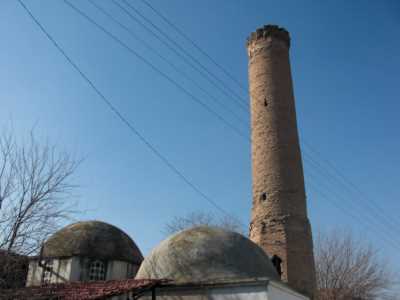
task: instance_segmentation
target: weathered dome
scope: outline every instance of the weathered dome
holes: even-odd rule
[[[130,237],[117,227],[100,221],[87,221],[72,224],[58,231],[49,238],[43,246],[43,257],[67,257],[76,256],[94,258],[108,260],[117,260],[130,262],[138,265],[143,261],[143,257],[139,249]]]
[[[166,239],[157,246],[143,262],[137,274],[136,278],[168,279],[179,281],[197,281],[214,280],[232,278],[248,278],[267,277],[271,279],[279,280],[279,277],[267,254],[258,246],[247,238],[237,233],[223,230],[218,228],[201,226],[179,232]]]

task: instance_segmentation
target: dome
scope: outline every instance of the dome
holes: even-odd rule
[[[188,282],[234,278],[239,279],[267,277],[271,279],[279,280],[279,277],[267,254],[258,246],[247,238],[237,233],[223,230],[218,228],[201,226],[179,232],[173,235],[160,243],[143,262],[137,274],[136,278],[161,279],[168,279]]]
[[[60,230],[54,234],[45,242],[42,255],[45,257],[67,257],[76,256],[94,258],[108,260],[116,260],[125,261],[139,265],[142,261],[143,257],[139,249],[130,237],[117,227],[103,222],[95,221],[88,221],[71,224]]]

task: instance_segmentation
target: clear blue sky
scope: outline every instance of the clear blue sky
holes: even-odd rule
[[[307,154],[322,165],[326,158],[363,192],[351,194],[343,186],[317,171],[316,167],[305,161],[309,213],[314,232],[331,228],[351,228],[391,258],[395,267],[400,264],[400,252],[389,244],[394,242],[400,249],[399,192],[400,66],[400,1],[214,1],[152,0],[152,4],[183,30],[242,83],[247,87],[247,59],[244,42],[249,33],[265,23],[278,24],[288,29],[292,37],[291,58],[300,134],[320,155],[308,150]],[[7,126],[12,122],[18,135],[22,137],[36,124],[36,134],[85,159],[74,178],[79,185],[79,207],[88,211],[80,218],[104,220],[120,227],[131,235],[145,254],[163,238],[162,227],[173,217],[199,210],[218,214],[213,207],[196,194],[169,170],[115,117],[42,34],[16,1],[2,0],[0,12],[0,31],[1,41],[0,72],[1,126]],[[61,1],[40,1],[26,0],[27,4],[49,31],[111,101],[160,151],[216,202],[245,223],[249,222],[251,202],[250,146],[227,127],[171,84],[79,16]],[[244,126],[200,91],[113,23],[84,0],[73,2],[96,19],[148,59],[218,111],[248,134],[248,126]],[[183,70],[248,122],[248,116],[165,47],[126,16],[110,1],[97,1],[105,8]],[[242,91],[203,56],[192,48],[138,0],[131,0],[134,5],[186,47],[206,65],[246,99],[248,95]],[[387,217],[378,219],[368,203],[372,199],[378,203]],[[331,202],[338,203],[342,210],[337,209]]]

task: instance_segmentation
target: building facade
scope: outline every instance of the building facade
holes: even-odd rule
[[[249,75],[251,106],[253,196],[252,216],[250,227],[250,239],[240,234],[213,227],[201,226],[178,232],[161,242],[145,259],[132,239],[121,230],[107,223],[95,221],[75,223],[60,230],[47,240],[39,256],[30,260],[26,289],[14,293],[24,294],[34,300],[33,293],[52,295],[59,292],[59,299],[122,299],[143,297],[147,299],[176,300],[198,300],[202,299],[225,300],[305,300],[313,298],[315,286],[315,272],[311,229],[307,214],[305,190],[289,59],[290,38],[287,31],[276,26],[268,25],[251,34],[247,44],[249,60]],[[94,291],[98,297],[93,296]]]
[[[129,236],[116,227],[106,223],[97,221],[89,221],[72,224],[62,229],[49,238],[44,245],[40,255],[31,259],[29,265],[29,269],[27,279],[27,286],[34,286],[55,283],[62,283],[80,281],[94,281],[117,280],[125,279],[134,277],[143,259],[141,252]]]
[[[165,239],[146,256],[136,276],[137,280],[149,279],[154,280],[170,280],[157,289],[157,297],[161,300],[202,300],[206,299],[215,300],[309,300],[309,298],[297,292],[281,281],[278,274],[269,257],[262,248],[241,234],[217,228],[205,226],[200,226],[181,231]],[[150,294],[142,300],[150,300]]]

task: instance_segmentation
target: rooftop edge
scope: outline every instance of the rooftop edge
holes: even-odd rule
[[[289,33],[285,28],[277,26],[278,25],[264,25],[263,27],[259,28],[254,32],[253,31],[247,39],[246,45],[247,47],[252,43],[258,40],[267,38],[268,37],[272,37],[280,39],[286,42],[287,46],[290,47],[290,37]]]

